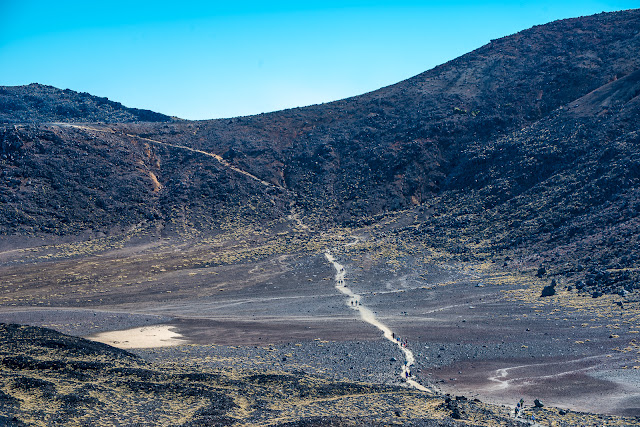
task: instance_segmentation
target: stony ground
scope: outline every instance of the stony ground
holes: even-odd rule
[[[143,359],[133,354],[104,345],[60,334],[48,329],[0,324],[0,352],[2,368],[0,378],[0,419],[4,425],[185,425],[307,425],[311,426],[386,425],[454,426],[459,425],[526,425],[510,418],[511,409],[457,396],[432,395],[398,386],[365,383],[310,374],[302,369],[280,370],[289,366],[272,364],[268,367],[246,364],[248,360],[263,358],[268,361],[293,356],[297,349],[258,349],[191,346],[147,353]],[[574,425],[578,422],[602,425],[632,425],[634,420],[542,408],[528,408],[525,415],[548,425]],[[317,356],[319,351],[302,350]],[[222,360],[225,368],[214,367]],[[335,352],[340,347],[327,346]]]
[[[560,425],[574,425],[580,420],[602,424],[634,425],[636,420],[617,416],[638,416],[638,350],[635,339],[640,328],[640,308],[633,295],[593,298],[567,290],[565,283],[558,283],[556,296],[539,297],[548,277],[536,277],[536,269],[520,267],[515,260],[489,256],[481,261],[460,262],[446,253],[434,251],[388,230],[397,223],[351,230],[339,229],[317,233],[292,226],[277,233],[240,228],[221,235],[179,242],[147,239],[143,244],[104,245],[101,240],[36,248],[5,254],[3,294],[0,321],[45,326],[78,336],[153,324],[172,325],[188,343],[179,347],[131,350],[140,357],[135,363],[170,372],[212,372],[237,379],[274,372],[290,386],[304,378],[321,383],[369,384],[366,392],[330,399],[334,407],[282,394],[282,400],[261,401],[254,412],[228,412],[235,422],[287,423],[309,418],[315,423],[351,423],[374,422],[418,425],[444,421],[463,406],[466,419],[492,414],[489,418],[476,420],[478,425],[494,425],[497,419],[510,423],[505,415],[521,396],[530,409],[537,398],[546,406],[535,410],[535,416]],[[348,287],[362,296],[362,302],[405,341],[415,355],[414,378],[442,395],[436,398],[408,389],[399,376],[404,359],[397,346],[383,339],[379,331],[360,320],[333,284],[334,269],[323,256],[328,249],[345,265]],[[29,413],[28,419],[47,424],[51,418],[31,414],[22,403],[7,413]],[[148,406],[148,417],[168,416],[156,406]],[[116,408],[98,412],[103,420],[115,419]],[[36,372],[51,383],[54,374],[27,369],[29,375]],[[469,399],[445,402],[444,393]],[[3,390],[12,397],[12,383],[5,381]],[[96,380],[108,389],[111,380],[101,378]],[[38,392],[36,402],[53,398]],[[392,387],[392,394],[372,391]],[[372,416],[365,408],[380,407]],[[257,399],[252,391],[241,398]],[[104,285],[111,280],[119,285],[112,287]],[[483,406],[474,399],[498,406]],[[134,408],[123,412],[133,417]]]
[[[164,357],[161,363],[150,363],[122,350],[64,335],[48,329],[0,324],[0,352],[2,368],[0,372],[0,422],[4,425],[149,425],[364,425],[460,425],[454,420],[463,418],[477,425],[516,425],[503,410],[477,402],[453,401],[395,386],[376,385],[309,375],[299,370],[291,372],[278,371],[275,366],[261,370],[214,369],[199,363],[197,357],[184,358],[190,355],[189,349],[180,349],[172,358]]]

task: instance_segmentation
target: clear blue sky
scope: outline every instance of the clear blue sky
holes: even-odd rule
[[[144,1],[0,0],[0,85],[20,85],[36,82],[107,97],[131,107],[144,108],[188,119],[201,119],[239,116],[331,101],[367,92],[403,80],[486,44],[490,40],[557,19],[640,7],[640,1],[462,1],[365,1],[351,0],[263,1]]]

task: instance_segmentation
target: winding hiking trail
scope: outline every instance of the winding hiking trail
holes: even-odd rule
[[[361,296],[356,294],[344,285],[345,271],[343,265],[339,264],[329,252],[325,252],[325,257],[333,266],[336,271],[335,280],[335,287],[342,293],[348,296],[347,305],[360,313],[361,319],[382,331],[385,338],[398,346],[403,353],[405,358],[405,362],[400,376],[411,386],[416,389],[427,392],[432,393],[434,392],[409,377],[410,367],[414,364],[415,360],[412,351],[405,347],[395,339],[394,334],[389,327],[379,321],[371,310],[360,303]]]

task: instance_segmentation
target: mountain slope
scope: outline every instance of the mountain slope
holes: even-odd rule
[[[93,130],[84,126],[35,126],[9,127],[2,130],[0,156],[3,167],[0,171],[0,233],[12,234],[48,233],[58,235],[71,235],[86,231],[102,232],[121,231],[137,224],[146,224],[153,228],[158,227],[166,232],[187,227],[210,230],[234,218],[256,220],[281,216],[285,203],[276,189],[254,184],[252,179],[225,166],[212,157],[184,148],[154,143],[135,137],[97,127]]]
[[[640,256],[638,234],[640,206],[640,134],[637,127],[640,117],[640,72],[637,71],[601,87],[532,125],[478,149],[467,150],[467,157],[450,179],[451,191],[445,193],[443,217],[431,220],[432,230],[455,218],[461,225],[457,229],[469,239],[486,239],[488,246],[499,250],[518,248],[518,252],[530,263],[552,266],[551,273],[571,276],[578,288],[587,290],[595,296],[614,290],[623,293],[637,288],[640,281],[635,267]]]
[[[421,209],[417,238],[446,249],[453,243],[469,253],[475,244],[487,253],[513,252],[530,264],[546,263],[552,272],[576,277],[577,284],[595,293],[640,287],[636,271],[638,223],[638,71],[640,67],[640,9],[553,22],[500,39],[475,51],[405,81],[368,94],[326,104],[242,118],[196,122],[148,123],[115,123],[103,126],[4,126],[1,139],[0,226],[3,234],[50,233],[72,235],[88,230],[105,233],[143,223],[161,229],[191,228],[210,233],[231,220],[258,221],[293,218],[296,212],[305,214],[307,224],[364,224],[387,212],[415,207]],[[33,118],[50,122],[48,109],[34,110]],[[41,86],[23,88],[37,95],[43,90]],[[90,113],[81,120],[96,120]]]
[[[332,103],[244,118],[198,123],[194,132],[183,123],[164,128],[143,125],[138,131],[219,153],[257,175],[290,188],[315,200],[308,208],[315,211],[321,204],[340,219],[356,218],[419,203],[448,188],[448,176],[463,160],[460,154],[472,145],[482,146],[495,139],[533,123],[561,106],[566,105],[605,84],[640,68],[638,30],[640,14],[637,10],[561,21],[538,27],[495,41],[471,53],[405,81],[369,94]],[[327,200],[335,200],[334,206],[326,206]]]

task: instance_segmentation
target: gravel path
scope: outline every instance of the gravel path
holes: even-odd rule
[[[335,284],[336,289],[349,297],[347,306],[354,310],[358,311],[362,320],[374,326],[381,331],[386,339],[397,346],[402,352],[405,360],[401,370],[400,377],[412,387],[419,390],[427,392],[432,392],[432,390],[428,389],[412,378],[410,367],[414,364],[415,360],[413,353],[389,327],[377,319],[374,313],[360,302],[361,296],[350,290],[345,283],[345,271],[344,266],[337,262],[333,256],[328,251],[325,254],[326,259],[332,264],[336,271]]]

